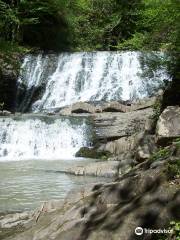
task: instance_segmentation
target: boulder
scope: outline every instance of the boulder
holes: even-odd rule
[[[125,160],[129,161],[127,160],[133,160],[134,156],[133,152],[131,151],[127,151],[129,152],[124,152],[118,155],[108,158],[108,161],[127,161]]]
[[[138,142],[135,144],[137,144],[137,148],[136,150],[135,157],[138,162],[142,162],[150,158],[151,156],[157,149],[155,142],[155,136],[153,135],[149,135],[144,132],[144,133],[139,134],[138,138],[137,136]]]
[[[62,108],[59,113],[60,115],[64,115],[67,116],[71,115],[71,109],[72,111],[71,107],[64,107],[66,108]]]
[[[155,104],[157,97],[150,97],[152,98],[147,98],[141,99],[132,104],[128,109],[130,110],[128,111],[133,111],[140,110],[148,108],[153,107],[154,103]]]
[[[80,102],[73,104],[71,107],[71,113],[78,113],[76,114],[81,113],[95,113],[96,111],[96,107],[94,105],[84,102]]]
[[[156,126],[156,123],[154,119],[150,118],[149,117],[146,121],[145,126],[145,131],[149,134],[154,134]]]
[[[93,114],[98,117],[98,113],[106,113],[110,112],[112,113],[117,112],[124,113],[129,112],[146,109],[147,108],[151,108],[154,104],[156,98],[152,97],[153,98],[142,99],[144,100],[139,100],[133,103],[124,102],[116,101],[102,102],[104,101],[98,102],[100,101],[94,102],[78,102],[73,104],[69,106],[64,107],[60,110],[60,114],[65,115],[70,115],[74,113],[77,114],[81,114],[86,113]]]
[[[129,164],[123,165],[120,166],[120,162],[116,161],[103,161],[101,162],[96,162],[90,163],[86,165],[82,166],[77,166],[63,171],[63,172],[68,174],[72,174],[76,176],[87,176],[104,177],[110,177],[108,178],[118,177],[123,174],[128,172],[131,170],[131,166]]]
[[[105,141],[105,140],[109,141],[116,140],[123,137],[130,136],[136,133],[138,133],[144,130],[145,128],[146,120],[151,117],[153,116],[153,110],[152,108],[149,108],[145,109],[136,111],[123,113],[119,112],[115,112],[109,113],[107,112],[96,114],[93,116],[97,140],[101,140]]]
[[[11,114],[12,113],[6,110],[2,110],[4,111],[0,111],[0,116],[10,116]]]
[[[100,150],[98,150],[94,148],[83,147],[74,155],[77,157],[91,158],[98,159],[106,159],[111,155],[109,151],[103,150],[98,149]]]
[[[156,129],[157,143],[161,145],[166,145],[174,139],[180,137],[180,107],[178,106],[170,106],[166,108],[160,116],[157,123]]]
[[[134,134],[133,136],[127,137],[123,137],[117,140],[107,142],[106,144],[102,144],[99,148],[100,151],[107,151],[114,155],[118,155],[132,151],[133,151],[136,145],[136,138]]]
[[[127,106],[115,101],[110,102],[106,103],[102,106],[102,112],[126,112],[127,110]]]
[[[26,226],[27,224],[33,220],[33,212],[23,212],[21,213],[9,214],[1,218],[0,219],[0,229],[7,229],[17,227],[18,225],[22,226]]]

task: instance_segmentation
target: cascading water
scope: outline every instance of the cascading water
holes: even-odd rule
[[[60,118],[60,119],[45,116],[33,117],[29,117],[25,116],[14,119],[10,118],[0,118],[0,160],[21,160],[44,159],[52,160],[61,159],[71,159],[79,149],[80,147],[84,146],[88,146],[90,143],[88,128],[85,120],[76,120],[64,119]]]
[[[169,78],[164,68],[159,66],[156,70],[149,70],[146,65],[142,65],[142,60],[143,54],[139,52],[94,52],[90,53],[65,53],[57,55],[51,54],[27,55],[24,59],[21,73],[18,82],[17,111],[22,112],[36,112],[36,113],[8,116],[10,117],[0,117],[0,212],[3,211],[31,209],[40,205],[40,202],[54,198],[55,199],[64,198],[67,191],[78,185],[83,185],[86,180],[89,184],[92,180],[84,178],[77,183],[77,178],[72,180],[69,176],[62,174],[63,169],[69,168],[75,164],[85,164],[85,159],[77,159],[74,162],[74,155],[82,146],[90,146],[93,135],[91,125],[86,119],[56,116],[50,116],[41,112],[68,105],[78,101],[125,100],[132,100],[145,97],[153,94],[160,86],[164,80]],[[150,73],[150,77],[145,74],[146,72]],[[56,161],[44,161],[41,160],[58,160]],[[94,181],[97,183],[97,177]]]
[[[78,101],[125,100],[134,100],[152,95],[160,86],[164,80],[169,78],[165,69],[159,66],[158,71],[150,70],[150,76],[145,76],[145,66],[142,66],[141,59],[149,54],[145,54],[138,52],[95,52],[85,53],[65,53],[58,55],[36,55],[38,56],[29,55],[25,58],[22,67],[23,70],[19,79],[19,84],[23,84],[26,88],[28,93],[26,97],[31,103],[31,110],[38,112],[44,110],[61,107]],[[45,86],[44,91],[41,91],[41,94],[33,99],[32,89],[38,88],[43,85]],[[27,101],[20,104],[20,110],[26,108]],[[164,54],[158,53],[157,54],[161,59]]]

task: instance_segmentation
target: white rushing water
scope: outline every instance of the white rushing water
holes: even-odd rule
[[[88,53],[84,52],[82,53],[65,53],[57,55],[50,54],[48,55],[36,55],[38,56],[29,55],[25,57],[19,82],[24,84],[28,90],[38,87],[44,84],[45,88],[38,100],[33,103],[32,109],[35,111],[40,111],[44,109],[56,108],[71,104],[78,101],[125,100],[133,100],[149,96],[162,84],[163,80],[169,78],[165,69],[159,66],[159,70],[150,70],[150,76],[145,76],[144,73],[147,69],[147,66],[142,65],[142,57],[149,55],[138,52],[94,52]],[[163,57],[163,55],[158,53],[159,57]]]
[[[51,199],[64,199],[66,193],[76,187],[92,181],[97,183],[98,179],[91,179],[87,176],[80,179],[78,178],[62,174],[63,170],[78,165],[86,164],[89,159],[78,159],[74,160],[75,153],[83,146],[90,146],[93,137],[93,133],[90,122],[86,119],[55,116],[49,116],[42,114],[31,113],[33,114],[25,114],[8,117],[0,117],[0,212],[9,211],[19,211],[32,209],[38,206],[44,201]],[[94,52],[88,53],[85,52],[81,53],[63,53],[58,55],[52,54],[26,55],[22,64],[22,70],[18,82],[17,110],[21,112],[42,112],[54,108],[58,108],[78,101],[125,100],[133,100],[153,95],[161,85],[164,79],[169,78],[164,68],[160,66],[155,70],[149,69],[147,65],[142,63],[148,54],[144,57],[143,53],[137,52]],[[163,54],[156,54],[161,58]]]
[[[15,120],[11,118],[0,118],[0,161],[9,160],[21,160],[44,159],[50,160],[61,159],[72,159],[77,151],[83,146],[88,146],[90,143],[90,139],[88,139],[88,136],[86,123],[81,121],[79,124],[75,124],[71,121],[67,119],[50,119],[47,117],[43,117],[46,119],[38,118],[28,118]]]

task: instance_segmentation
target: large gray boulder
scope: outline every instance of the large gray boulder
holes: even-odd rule
[[[83,116],[84,112],[85,114],[90,113],[88,114],[97,116],[99,114],[97,113],[102,113],[106,114],[106,112],[108,113],[112,113],[117,112],[124,113],[151,108],[154,104],[156,100],[155,96],[151,98],[148,98],[131,103],[121,102],[117,101],[101,102],[93,102],[95,103],[87,102],[78,102],[68,106],[62,108],[59,113],[62,115],[71,115],[78,114],[81,116]]]
[[[110,177],[110,178],[119,176],[119,162],[117,161],[104,161],[100,162],[96,162],[90,163],[86,165],[82,166],[78,166],[65,170],[64,172],[68,174],[72,174],[76,176],[87,176],[104,177]]]
[[[158,143],[164,145],[169,144],[167,143],[175,138],[179,138],[180,136],[180,107],[178,106],[170,106],[166,108],[160,116],[158,121],[157,124],[156,130],[157,140]]]
[[[138,133],[144,130],[145,128],[146,123],[147,119],[153,116],[153,110],[152,108],[149,108],[145,109],[136,111],[123,113],[121,112],[105,113],[101,113],[94,115],[94,122],[97,138],[98,140],[105,139],[109,141],[118,139],[123,137],[130,136],[136,133]]]
[[[157,149],[155,142],[155,137],[154,135],[146,134],[146,132],[138,134],[137,139],[137,146],[135,154],[135,158],[137,162],[143,162],[151,157],[151,156]]]
[[[80,102],[73,104],[71,107],[71,113],[95,113],[96,111],[96,107],[91,104],[84,102]]]
[[[107,142],[106,144],[102,144],[99,148],[100,151],[107,151],[113,154],[114,155],[119,155],[123,153],[130,152],[128,151],[133,151],[136,145],[136,137],[137,136],[133,135],[129,137],[123,137],[117,140]]]
[[[152,107],[155,103],[157,98],[158,97],[153,97],[149,98],[146,98],[138,100],[131,105],[128,109],[129,111],[133,111],[140,110]]]
[[[108,102],[103,104],[102,108],[102,112],[127,112],[128,110],[128,106],[125,105],[115,101],[111,101],[113,102]]]

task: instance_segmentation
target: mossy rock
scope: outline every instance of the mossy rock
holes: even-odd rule
[[[98,150],[94,148],[82,147],[76,154],[75,156],[78,157],[90,158],[99,159],[103,159],[105,160],[111,156],[111,153],[107,151],[96,151]]]

